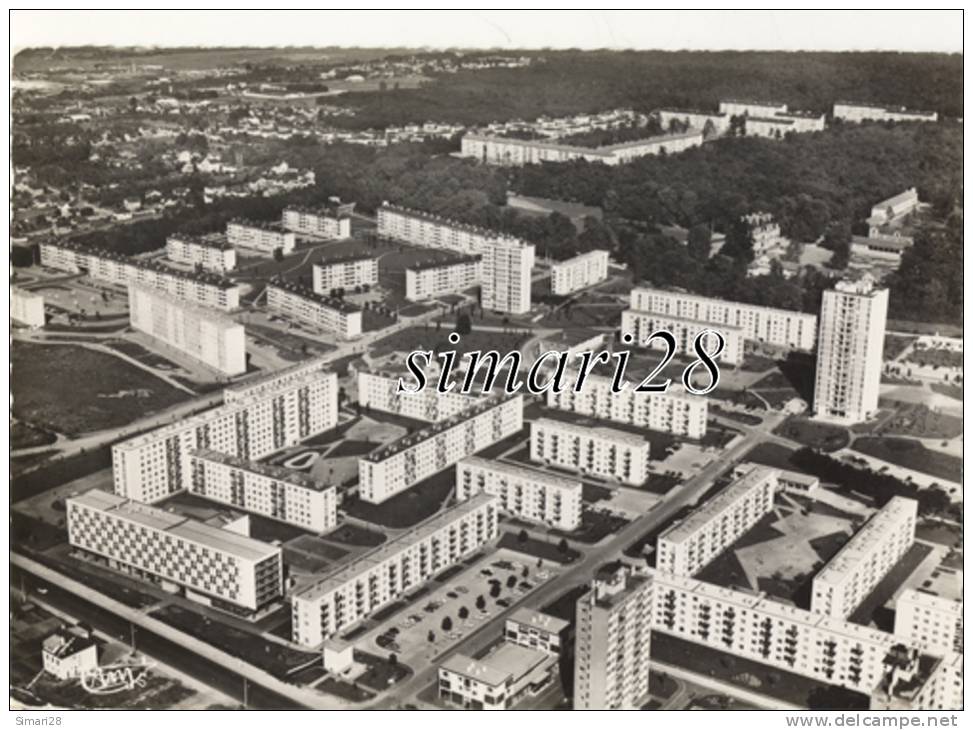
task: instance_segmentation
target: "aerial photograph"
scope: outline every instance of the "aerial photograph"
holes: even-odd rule
[[[9,12],[9,707],[20,727],[142,722],[141,710],[569,710],[748,711],[780,727],[838,710],[861,726],[893,710],[920,727],[956,727],[963,711],[964,10],[615,11],[15,10]],[[66,710],[122,710],[93,719]]]

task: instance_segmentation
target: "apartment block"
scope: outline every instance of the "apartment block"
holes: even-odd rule
[[[288,381],[263,390],[257,387],[236,397],[225,396],[225,404],[116,444],[112,448],[114,493],[145,503],[156,502],[176,492],[191,488],[191,472],[190,453],[197,449],[210,449],[243,459],[256,460],[335,427],[338,421],[338,387],[337,374],[318,370],[296,381]]]
[[[296,242],[295,233],[276,223],[270,223],[240,219],[233,219],[227,223],[226,235],[228,240],[233,246],[251,251],[262,255],[273,256],[278,249],[282,254],[289,254],[294,250]]]
[[[406,298],[410,301],[422,301],[448,294],[454,294],[481,284],[482,280],[482,267],[483,255],[473,254],[446,261],[430,261],[416,263],[406,269]]]
[[[838,282],[834,288],[823,293],[818,341],[813,410],[816,418],[849,423],[864,421],[877,410],[883,359],[883,351],[889,294],[888,289],[877,288],[870,276],[866,275],[857,281],[847,280]]]
[[[189,452],[191,472],[189,490],[194,495],[319,533],[335,528],[337,524],[337,501],[335,488],[313,479],[301,472],[239,458],[208,449],[198,449]]]
[[[560,655],[567,632],[570,626],[569,622],[533,609],[522,607],[517,609],[506,619],[504,631],[504,641],[555,655]]]
[[[107,564],[111,568],[129,573],[138,578],[160,584],[165,590],[184,593],[188,598],[222,610],[244,615],[251,614],[283,597],[283,567],[280,548],[235,533],[99,490],[66,499],[67,530],[70,545]]]
[[[366,502],[379,503],[407,489],[422,480],[452,466],[461,460],[521,430],[523,426],[523,395],[479,398],[473,406],[447,419],[433,423],[425,429],[409,434],[368,454],[359,459],[359,496]]]
[[[132,258],[101,249],[84,247],[70,242],[48,243],[39,244],[42,265],[76,274],[84,274],[94,280],[125,287],[129,284],[141,284],[164,291],[182,300],[227,311],[237,309],[239,305],[240,286],[216,274],[204,272],[191,272],[170,268],[151,260]]]
[[[288,386],[298,387],[321,374],[333,356],[329,355],[325,355],[314,358],[310,358],[282,369],[260,373],[255,376],[230,384],[223,388],[223,397],[224,403],[229,404],[240,402],[255,397],[262,396]]]
[[[628,432],[610,428],[585,426],[551,418],[541,418],[531,423],[530,456],[532,461],[556,465],[587,474],[619,480],[624,483],[637,486],[645,482],[648,477],[648,469],[650,444],[640,437]]]
[[[131,326],[136,330],[143,332],[227,376],[234,376],[246,372],[246,344],[244,326],[217,311],[187,302],[159,290],[131,283],[128,287],[128,302]]]
[[[708,123],[716,134],[723,134],[729,129],[729,115],[724,112],[712,112],[667,108],[669,109],[660,109],[656,112],[663,128],[668,129],[674,121],[690,127],[705,131]]]
[[[691,576],[701,570],[756,524],[773,509],[774,495],[778,487],[777,470],[749,464],[744,473],[738,476],[726,487],[693,511],[683,520],[671,526],[658,536],[656,547],[656,566],[659,570],[679,576]]]
[[[386,373],[359,372],[357,380],[358,396],[358,403],[363,407],[428,422],[436,422],[450,418],[469,408],[476,402],[473,396],[463,395],[454,391],[442,393],[434,387],[427,387],[416,393],[397,393],[400,378],[409,384],[411,377]]]
[[[331,332],[341,339],[353,339],[362,335],[362,310],[357,306],[339,299],[321,295],[295,282],[291,282],[280,279],[273,279],[267,286],[267,307],[269,311],[297,321],[315,328]]]
[[[714,332],[720,332],[724,341],[724,347],[718,359],[722,363],[733,365],[741,364],[745,356],[745,338],[743,329],[732,325],[711,323],[694,319],[688,319],[660,313],[630,309],[622,311],[621,326],[621,333],[634,335],[633,347],[644,346],[651,334],[659,330],[665,330],[674,336],[676,343],[676,352],[696,357],[694,346],[695,339],[703,333],[702,344],[706,352],[711,354],[716,352],[717,342]],[[666,344],[659,338],[655,338],[648,345],[651,349],[662,350],[666,349]]]
[[[43,327],[46,323],[44,300],[42,295],[18,287],[10,286],[10,317],[16,322],[31,328]]]
[[[747,116],[745,124],[746,135],[751,136],[779,139],[790,133],[796,134],[817,131],[822,131],[825,127],[825,120],[824,115],[816,115],[793,113],[780,113],[773,116]]]
[[[583,160],[611,165],[625,164],[639,157],[677,153],[702,144],[704,135],[700,129],[690,129],[684,132],[655,136],[629,142],[597,147],[586,147],[549,141],[527,140],[474,133],[467,133],[461,140],[461,156],[475,159],[485,164],[504,166],[520,166],[545,162],[565,162]]]
[[[834,119],[840,119],[846,122],[860,123],[864,121],[927,122],[933,122],[938,121],[938,113],[934,111],[926,111],[910,110],[906,108],[859,102],[838,101],[834,103],[832,115]]]
[[[326,295],[336,289],[352,290],[356,287],[364,285],[372,286],[378,283],[378,259],[368,254],[350,254],[345,256],[323,259],[313,266],[313,288],[316,294]]]
[[[522,698],[539,693],[551,683],[558,673],[557,657],[516,644],[504,642],[491,651],[487,655],[477,659],[461,654],[453,654],[438,667],[438,692],[440,699],[449,704],[463,709],[476,710],[504,710],[513,708]]]
[[[217,233],[200,236],[196,236],[184,234],[175,234],[168,237],[166,241],[166,258],[174,262],[199,268],[219,274],[223,274],[236,268],[237,264],[237,253],[225,235]]]
[[[920,205],[917,191],[914,187],[880,202],[873,206],[868,221],[872,226],[876,226],[893,221],[915,211]]]
[[[813,579],[811,606],[813,612],[843,619],[850,615],[914,543],[917,511],[917,501],[896,496],[872,517],[842,548]]]
[[[745,116],[772,117],[780,113],[786,113],[788,109],[787,105],[782,103],[771,101],[760,101],[750,100],[730,99],[719,102],[719,112],[731,116]]]
[[[467,457],[458,463],[456,469],[456,487],[458,499],[466,499],[475,494],[484,491],[499,498],[501,510],[522,519],[568,531],[576,529],[581,526],[582,500],[582,485],[580,480],[566,478],[533,469],[476,457]]]
[[[578,599],[576,607],[575,667],[573,709],[580,710],[638,709],[648,693],[653,600],[651,580],[622,563],[601,568],[587,592]]]
[[[547,406],[553,409],[696,439],[704,438],[707,428],[708,400],[697,396],[675,393],[661,393],[639,392],[635,390],[637,383],[631,384],[619,393],[611,392],[612,378],[590,374],[584,381],[581,391],[577,392],[574,387],[578,375],[566,371],[563,389],[558,393],[552,389],[547,391]]]
[[[931,651],[945,654],[951,651],[963,655],[963,604],[961,587],[955,596],[941,596],[922,588],[906,588],[895,600],[895,614],[894,633],[912,644],[921,646]]]
[[[306,647],[314,647],[418,587],[428,579],[484,546],[498,535],[498,499],[486,494],[479,494],[435,516],[359,558],[335,572],[299,590],[292,598],[292,640]]]
[[[563,261],[553,264],[551,268],[551,279],[552,293],[556,295],[566,295],[606,280],[608,276],[608,265],[609,255],[607,251],[601,250],[593,250]]]
[[[816,315],[700,296],[688,293],[641,287],[631,290],[631,309],[670,315],[681,318],[742,329],[746,340],[789,348],[810,351],[815,348],[818,323]]]
[[[282,212],[282,224],[285,229],[298,233],[333,240],[351,238],[351,222],[350,211],[342,206],[329,205],[324,207],[316,208],[307,208],[292,206],[286,207]]]

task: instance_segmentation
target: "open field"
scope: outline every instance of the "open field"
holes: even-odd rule
[[[773,432],[777,434],[793,440],[805,445],[828,452],[832,452],[848,446],[850,439],[847,429],[833,425],[814,421],[799,417],[791,417],[779,425]]]
[[[962,459],[929,449],[915,439],[886,437],[861,437],[856,439],[852,447],[854,450],[897,465],[925,473],[940,478],[956,482],[962,482],[963,466]]]

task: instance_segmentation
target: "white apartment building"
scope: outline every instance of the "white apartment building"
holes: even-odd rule
[[[237,256],[236,251],[224,234],[215,233],[202,236],[196,236],[184,234],[173,234],[166,239],[166,258],[174,262],[195,267],[197,266],[205,270],[220,274],[235,269],[237,265]]]
[[[43,327],[46,323],[44,300],[42,295],[18,287],[10,286],[10,317],[16,322],[32,328]]]
[[[625,564],[603,568],[592,583],[588,592],[579,598],[576,605],[575,665],[573,710],[613,710],[638,709],[649,691],[650,648],[652,625],[652,583],[650,578],[632,570]]]
[[[565,386],[559,394],[552,389],[547,391],[546,403],[549,408],[696,439],[704,438],[707,429],[708,399],[684,394],[639,392],[635,390],[637,384],[631,384],[619,393],[613,393],[611,389],[612,378],[590,374],[584,381],[581,392],[576,392],[574,386],[577,375],[571,372],[565,372]]]
[[[631,309],[657,313],[719,325],[740,328],[744,331],[744,339],[756,342],[809,351],[815,349],[818,323],[816,315],[712,298],[681,292],[641,287],[631,290]]]
[[[539,650],[552,655],[561,655],[562,642],[570,625],[568,621],[525,607],[517,608],[505,621],[504,640],[509,643],[517,644],[524,647]]]
[[[68,628],[59,628],[42,641],[42,664],[44,671],[63,681],[79,679],[98,669],[98,644],[90,635],[90,633],[79,626]]]
[[[296,282],[274,279],[266,286],[268,310],[312,327],[332,332],[338,337],[344,339],[353,339],[362,335],[362,311],[358,306],[339,299],[318,294]]]
[[[523,426],[523,395],[480,398],[469,408],[445,420],[436,422],[424,429],[407,435],[368,454],[359,459],[359,495],[364,501],[377,504],[407,489],[422,480],[452,466],[461,460],[521,430]]]
[[[319,375],[334,355],[326,355],[310,358],[282,369],[260,373],[253,377],[230,384],[223,388],[223,397],[224,403],[229,404],[240,402],[276,391],[286,386],[300,386]]]
[[[692,576],[702,569],[754,526],[773,509],[774,496],[778,486],[777,470],[749,464],[744,473],[735,477],[733,482],[693,511],[683,520],[671,526],[658,536],[656,547],[656,566],[659,570],[679,576]]]
[[[834,103],[832,115],[834,119],[857,123],[868,120],[878,121],[927,122],[933,122],[938,121],[938,113],[933,111],[925,111],[909,110],[903,107],[891,107],[879,104],[840,101]]]
[[[102,281],[113,285],[126,286],[131,283],[141,284],[164,291],[183,300],[227,311],[239,308],[240,286],[214,273],[184,271],[163,266],[153,261],[131,258],[100,249],[88,248],[69,242],[51,243],[40,243],[41,265],[77,274],[84,274],[96,281]]]
[[[68,540],[71,546],[107,563],[110,567],[159,584],[166,590],[185,593],[186,597],[213,607],[248,616],[283,596],[283,569],[281,549],[245,536],[99,490],[66,499]]]
[[[275,251],[279,250],[286,255],[294,250],[296,242],[295,233],[278,224],[244,220],[235,218],[227,223],[226,235],[228,240],[233,246],[250,250],[263,255],[274,255]]]
[[[963,602],[961,597],[940,596],[923,589],[906,588],[896,599],[894,633],[912,644],[922,646],[932,651],[945,654],[949,652],[963,653]]]
[[[813,410],[816,418],[851,423],[864,421],[877,410],[883,359],[883,350],[889,293],[887,289],[878,289],[870,276],[866,275],[857,281],[847,280],[837,283],[834,289],[826,290],[823,294],[819,328]]]
[[[116,444],[112,448],[114,492],[145,504],[156,502],[176,492],[189,489],[191,481],[190,453],[197,449],[210,449],[245,459],[257,460],[335,427],[338,421],[338,386],[336,373],[321,371],[317,370],[296,381],[285,380],[272,387],[270,381],[262,388],[258,386],[235,397],[225,396],[225,404]]]
[[[640,347],[644,346],[650,335],[659,330],[666,330],[674,336],[678,352],[696,357],[694,342],[697,336],[709,330],[701,341],[706,352],[711,354],[716,352],[717,342],[714,331],[722,334],[724,341],[724,348],[718,359],[722,363],[737,365],[743,362],[745,355],[745,333],[742,328],[726,324],[719,324],[693,319],[688,319],[660,313],[630,309],[622,311],[621,333],[634,335],[633,346]],[[666,344],[659,338],[655,338],[648,346],[653,349],[666,349]]]
[[[531,423],[530,450],[530,460],[540,463],[552,464],[588,474],[619,480],[624,483],[637,486],[645,482],[648,477],[650,443],[640,437],[628,432],[604,427],[592,427],[550,418],[541,418]]]
[[[609,252],[602,250],[592,250],[569,259],[555,263],[551,266],[551,279],[552,293],[556,295],[566,295],[606,280],[608,276],[608,268]]]
[[[729,115],[724,112],[709,112],[694,110],[670,109],[658,109],[657,113],[662,127],[668,129],[673,120],[697,129],[705,130],[707,124],[711,124],[717,134],[724,134],[729,127]]]
[[[416,393],[400,393],[396,391],[401,377],[408,384],[410,377],[385,373],[372,373],[363,371],[358,373],[357,383],[358,395],[358,403],[363,407],[428,422],[436,422],[450,418],[469,408],[476,402],[474,396],[463,395],[455,391],[441,393],[434,387],[427,387]]]
[[[788,109],[787,105],[782,103],[769,101],[739,100],[732,99],[721,101],[719,105],[719,112],[729,116],[772,117],[780,113],[786,113]]]
[[[227,376],[234,376],[246,372],[246,344],[244,326],[217,311],[187,302],[159,290],[131,283],[128,287],[128,302],[131,327],[151,336]]]
[[[486,494],[479,494],[435,516],[346,565],[339,570],[297,591],[292,598],[292,641],[307,647],[315,647],[340,632],[345,631],[374,612],[394,601],[497,537],[498,533],[498,499]]]
[[[611,165],[623,164],[644,156],[677,153],[702,144],[704,135],[700,129],[690,129],[685,132],[649,137],[644,139],[593,148],[539,140],[528,140],[473,133],[466,134],[461,141],[461,156],[473,158],[485,164],[505,166],[520,166],[545,162],[563,162],[583,160]]]
[[[755,255],[759,256],[779,246],[782,240],[780,226],[770,213],[756,212],[743,216],[742,220],[749,226]]]
[[[313,266],[313,288],[316,294],[327,295],[335,289],[353,290],[356,286],[367,285],[371,286],[377,284],[379,271],[378,259],[368,254],[350,254],[345,256],[322,260]]]
[[[190,452],[191,473],[189,491],[195,495],[319,533],[337,527],[337,501],[335,488],[313,479],[301,472],[239,458],[208,449],[199,449]]]
[[[582,485],[580,480],[566,478],[533,469],[476,457],[467,457],[456,465],[456,482],[457,498],[461,500],[470,498],[474,494],[484,491],[499,498],[502,511],[528,521],[551,526],[561,530],[570,531],[580,527],[582,508]]]
[[[461,654],[453,654],[438,667],[438,692],[440,699],[451,705],[464,709],[475,710],[504,710],[513,708],[519,700],[529,695],[536,695],[549,685],[557,672],[557,658],[546,653],[517,644],[504,642],[484,656],[478,659]]]
[[[293,206],[288,206],[282,212],[282,224],[285,229],[301,234],[314,236],[332,240],[343,239],[351,237],[351,215],[340,206],[329,206],[312,209]]]
[[[420,262],[411,266],[406,269],[406,298],[410,301],[423,301],[444,295],[457,293],[481,284],[482,280],[482,255],[474,254],[447,261],[436,261]]]
[[[844,619],[851,615],[870,592],[908,551],[914,542],[917,511],[917,501],[896,496],[872,517],[841,549],[812,580],[811,611],[837,618]]]
[[[920,203],[917,190],[913,187],[874,205],[871,210],[871,215],[868,221],[873,227],[896,220],[918,209]]]
[[[467,254],[478,254],[482,256],[481,269],[482,284],[481,303],[485,309],[520,314],[530,311],[531,295],[531,270],[534,264],[535,248],[521,239],[495,231],[443,218],[432,214],[383,203],[377,213],[379,236],[402,241],[418,246],[447,249]]]

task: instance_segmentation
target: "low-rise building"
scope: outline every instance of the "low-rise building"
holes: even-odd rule
[[[236,268],[237,264],[237,253],[224,234],[214,233],[201,236],[195,236],[184,234],[173,234],[166,239],[166,257],[173,262],[188,265],[221,274]]]
[[[335,528],[337,524],[337,500],[335,487],[319,482],[301,472],[240,458],[208,449],[197,449],[190,452],[191,474],[189,488],[191,494],[319,533]]]
[[[851,254],[875,262],[885,263],[895,267],[901,264],[904,253],[914,245],[914,238],[897,232],[890,234],[880,234],[865,236],[853,235],[850,247]]]
[[[379,270],[378,259],[370,254],[361,253],[323,259],[313,266],[313,288],[316,293],[326,295],[337,289],[351,290],[359,286],[366,285],[371,286],[377,284]]]
[[[297,591],[292,598],[292,640],[306,647],[315,647],[335,635],[348,629],[369,615],[401,597],[441,571],[445,570],[498,536],[498,500],[491,495],[479,494],[440,513],[358,558],[353,562]]]
[[[557,675],[558,665],[557,658],[543,652],[512,643],[503,643],[487,655],[478,659],[460,654],[454,654],[443,662],[438,669],[438,690],[440,699],[451,705],[470,710],[510,710],[517,702],[546,688]]]
[[[538,650],[553,655],[560,656],[570,625],[568,621],[525,607],[517,608],[505,621],[504,638],[507,642]]]
[[[592,250],[569,259],[555,263],[551,266],[551,281],[552,293],[556,295],[566,295],[593,285],[607,279],[609,254],[603,250]]]
[[[44,670],[62,681],[81,678],[98,669],[98,646],[88,631],[78,626],[58,628],[42,641],[42,665]]]
[[[247,249],[262,255],[275,255],[277,251],[285,255],[290,253],[294,250],[296,242],[295,233],[285,228],[280,223],[271,223],[238,219],[233,219],[227,223],[226,235],[229,242],[235,247]]]
[[[820,481],[818,477],[800,472],[778,469],[778,485],[781,490],[791,493],[805,495],[810,495],[817,491],[820,485]]]
[[[648,477],[649,452],[650,446],[649,442],[638,436],[628,432],[606,427],[593,427],[550,418],[541,418],[531,423],[530,450],[530,460],[560,466],[587,474],[618,480],[624,483],[636,486],[643,484]]]
[[[916,210],[920,204],[916,188],[912,187],[901,193],[879,202],[872,207],[868,221],[870,225],[877,226],[891,222],[903,217]]]
[[[282,212],[282,224],[285,229],[298,233],[333,240],[348,238],[351,236],[351,211],[345,206],[338,204],[331,204],[318,208],[306,208],[294,206],[287,206]]]
[[[404,377],[388,373],[375,373],[363,371],[359,373],[357,378],[358,402],[362,407],[403,416],[423,421],[436,422],[450,418],[474,405],[475,398],[455,391],[441,392],[436,387],[427,387],[416,393],[398,393],[399,380]]]
[[[346,302],[341,299],[322,295],[295,282],[291,282],[277,278],[268,283],[266,289],[268,310],[275,313],[313,327],[331,332],[341,339],[353,339],[362,335],[362,310],[356,305]]]
[[[466,499],[476,493],[483,491],[498,497],[502,511],[530,522],[543,524],[567,531],[577,529],[581,524],[582,500],[582,485],[580,480],[566,478],[536,470],[502,462],[474,457],[467,457],[458,463],[456,469],[456,487],[458,499]]]
[[[755,212],[742,217],[742,220],[749,226],[753,244],[754,253],[758,256],[779,246],[781,242],[781,228],[770,213]]]
[[[406,268],[406,298],[410,301],[422,301],[448,294],[454,294],[480,284],[482,280],[482,254],[472,254],[448,260],[434,260],[416,263]]]
[[[677,122],[688,128],[697,128],[706,133],[708,124],[714,134],[723,134],[728,130],[730,115],[724,112],[709,112],[696,110],[667,108],[656,110],[660,123],[664,129],[670,129],[673,122]]]
[[[10,286],[10,317],[16,322],[31,328],[43,327],[46,323],[44,300],[42,295],[18,287]]]
[[[659,330],[664,330],[672,334],[676,342],[676,352],[692,356],[697,356],[694,344],[698,336],[702,335],[701,343],[707,353],[711,355],[716,353],[718,343],[714,333],[718,332],[723,337],[724,347],[718,359],[723,363],[731,365],[741,364],[745,358],[744,329],[732,325],[720,324],[694,319],[688,319],[654,312],[630,309],[622,311],[621,328],[622,334],[629,334],[634,337],[633,346],[645,346],[651,334]],[[660,338],[655,338],[647,345],[654,350],[666,349],[666,343]]]
[[[66,500],[68,540],[72,548],[115,569],[158,584],[168,591],[184,593],[187,598],[215,608],[243,615],[251,615],[283,596],[283,568],[281,549],[245,536],[99,490],[93,490]]]
[[[859,102],[837,101],[833,107],[833,118],[855,123],[866,121],[925,122],[933,122],[938,121],[938,113],[934,111],[921,111],[879,104]]]

